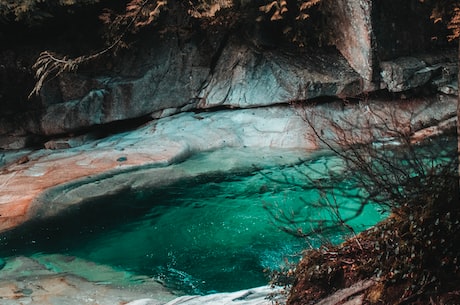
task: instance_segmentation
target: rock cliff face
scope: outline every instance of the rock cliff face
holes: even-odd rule
[[[382,89],[399,92],[430,86],[455,94],[456,88],[451,84],[457,72],[455,53],[450,51],[433,54],[433,46],[426,41],[415,46],[417,51],[410,54],[407,50],[414,46],[416,39],[402,39],[411,35],[417,37],[424,33],[434,34],[429,21],[423,22],[415,29],[404,23],[399,26],[405,30],[399,34],[399,28],[388,28],[394,20],[392,8],[371,1],[354,1],[324,2],[323,9],[324,17],[330,21],[324,32],[333,32],[330,39],[337,49],[315,48],[302,50],[260,41],[260,37],[270,36],[269,29],[256,27],[251,33],[244,29],[227,29],[195,36],[186,39],[175,34],[144,36],[145,41],[113,62],[107,62],[105,67],[86,67],[80,72],[63,75],[46,83],[37,100],[26,103],[19,97],[3,96],[4,102],[11,107],[0,112],[0,147],[5,149],[26,147],[30,144],[42,144],[44,139],[58,135],[79,132],[108,123],[140,118],[159,118],[186,111],[206,110],[226,108],[249,108],[291,103],[295,101],[307,101],[320,97],[332,97],[347,98]],[[0,73],[6,84],[12,83],[7,75],[14,75],[26,90],[31,78],[30,65],[32,56],[14,54],[20,49],[4,50]],[[427,13],[416,2],[404,8],[412,15],[416,12]],[[397,46],[392,44],[392,36],[397,42]],[[11,61],[15,61],[18,65],[11,65]],[[8,92],[4,87],[0,92]],[[389,50],[384,55],[382,50]],[[380,63],[379,58],[386,59]]]
[[[360,77],[336,51],[329,54],[284,54],[280,51],[259,51],[250,46],[239,43],[236,39],[229,39],[214,66],[199,64],[211,62],[208,54],[201,54],[195,45],[191,44],[179,49],[173,39],[153,48],[150,55],[136,61],[137,65],[143,64],[146,68],[138,74],[127,77],[110,75],[101,75],[91,78],[87,75],[77,74],[65,75],[47,85],[41,93],[41,99],[44,106],[35,119],[19,119],[22,114],[6,118],[0,123],[2,134],[24,135],[33,134],[50,136],[73,132],[96,125],[147,116],[158,118],[185,111],[222,107],[233,108],[249,108],[274,105],[324,96],[355,96],[361,92]]]

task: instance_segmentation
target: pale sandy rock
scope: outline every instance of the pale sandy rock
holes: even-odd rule
[[[184,163],[189,157],[201,152],[208,152],[231,148],[237,151],[247,149],[277,149],[310,151],[326,147],[317,137],[310,125],[314,126],[317,133],[335,145],[349,144],[350,141],[365,142],[391,138],[394,134],[386,132],[388,126],[403,132],[421,130],[446,121],[455,116],[456,106],[456,97],[446,95],[433,99],[399,101],[396,105],[377,100],[350,104],[340,102],[319,104],[314,107],[309,105],[284,106],[197,113],[183,113],[153,121],[135,130],[118,134],[68,149],[35,151],[24,156],[28,161],[12,163],[5,167],[0,177],[0,230],[11,228],[33,218],[55,216],[69,207],[98,197],[117,193],[126,189],[139,189],[169,184],[182,178],[193,177],[211,172],[230,170],[252,165],[240,161],[224,167],[219,162],[195,165],[196,169],[177,167],[174,163]],[[247,159],[242,155],[241,160]]]
[[[182,296],[167,303],[164,305],[242,305],[270,305],[276,302],[285,302],[285,295],[281,293],[283,288],[273,288],[269,286],[263,286],[246,290],[228,293],[220,293],[203,296]]]
[[[73,257],[58,255],[43,255],[32,258],[20,257],[8,260],[5,266],[0,272],[0,303],[6,305],[30,304],[51,305],[81,305],[85,304],[92,305],[122,305],[141,298],[150,299],[150,305],[159,305],[167,302],[175,297],[158,283],[148,278],[133,278],[124,272],[120,272],[103,265],[98,265]]]
[[[5,230],[36,216],[45,217],[58,214],[73,203],[80,202],[93,196],[115,193],[129,186],[125,183],[97,186],[89,183],[91,179],[96,180],[118,173],[131,172],[140,167],[161,167],[181,161],[196,153],[230,147],[240,148],[247,147],[316,149],[316,143],[306,141],[307,125],[292,107],[280,106],[273,108],[250,109],[238,111],[226,111],[199,114],[185,113],[155,121],[136,130],[115,135],[69,149],[45,150],[36,151],[26,155],[29,161],[22,164],[10,164],[0,176],[0,229]],[[151,183],[169,183],[180,177],[181,173],[177,172],[173,175],[159,175],[165,180],[151,179]],[[45,191],[56,186],[64,193],[51,199]],[[137,185],[134,174],[130,175],[130,183]],[[30,210],[30,205],[34,200],[45,205],[34,204],[34,209]],[[58,187],[70,182],[70,186]],[[58,204],[61,199],[67,204]],[[43,199],[36,200],[39,194]]]
[[[124,305],[156,305],[158,304],[156,300],[150,299],[139,299],[141,300],[136,300],[128,303]]]

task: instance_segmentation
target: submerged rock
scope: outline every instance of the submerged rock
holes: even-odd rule
[[[41,255],[34,257],[18,257],[7,260],[4,269],[0,271],[0,303],[5,305],[28,304],[55,305],[80,305],[84,304],[99,305],[110,305],[125,304],[141,298],[148,298],[151,305],[157,305],[164,304],[175,297],[158,283],[148,278],[133,278],[123,272],[119,272],[106,266],[96,264],[72,257],[57,255]]]

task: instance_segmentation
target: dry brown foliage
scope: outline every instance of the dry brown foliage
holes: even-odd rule
[[[141,29],[154,23],[158,18],[163,10],[166,9],[167,1],[151,0],[131,0],[126,6],[124,13],[118,14],[111,10],[105,9],[99,18],[104,24],[109,26],[109,32],[111,31],[116,33],[120,31],[120,28],[123,31],[127,29],[133,33],[137,32]]]
[[[393,135],[397,146],[372,143],[356,143],[356,134],[352,133],[358,126],[353,122],[343,127],[339,137],[341,148],[348,141],[345,151],[339,149],[336,141],[327,139],[318,132],[316,136],[345,160],[346,172],[353,173],[350,178],[357,177],[356,184],[368,192],[363,198],[362,205],[369,204],[369,199],[391,209],[392,215],[385,221],[338,246],[325,245],[321,249],[308,251],[296,269],[293,282],[288,304],[293,305],[319,304],[320,301],[363,280],[376,279],[375,284],[366,292],[360,291],[360,304],[458,304],[458,296],[453,303],[444,303],[453,293],[457,293],[460,282],[460,258],[459,239],[460,225],[459,192],[456,171],[457,155],[454,138],[450,137],[418,143],[411,141],[411,130],[397,129],[384,119],[377,127]],[[373,119],[380,120],[377,112],[370,112]],[[326,304],[344,304],[340,301]],[[394,121],[397,127],[400,122]]]
[[[454,13],[450,21],[449,20],[448,28],[451,29],[453,34],[449,36],[449,39],[454,40],[452,39],[459,38],[460,36],[460,7],[456,7],[455,9],[454,7]]]
[[[224,0],[204,1],[200,0],[197,4],[192,3],[192,1],[189,1],[190,8],[188,11],[189,15],[195,18],[210,18],[215,17],[217,12],[223,9],[229,8],[233,7],[234,3],[233,0]]]
[[[275,0],[265,4],[267,5],[260,6],[259,10],[267,14],[271,14],[270,20],[273,21],[280,20],[284,18],[285,14],[289,11],[288,6],[288,0]],[[299,20],[304,20],[309,17],[308,10],[317,5],[322,1],[320,0],[307,0],[305,1],[297,1],[296,6],[298,9],[298,13],[296,19]]]
[[[33,24],[38,23],[47,18],[53,17],[51,11],[55,8],[60,8],[88,5],[97,3],[101,0],[61,0],[55,1],[33,0],[0,0],[0,19],[12,19],[16,21],[22,21],[29,24]]]
[[[110,52],[114,53],[121,48],[128,48],[129,44],[125,39],[128,34],[134,34],[145,28],[156,24],[162,12],[167,10],[167,0],[130,0],[126,5],[125,10],[119,13],[106,8],[99,17],[106,27],[104,34],[107,47],[90,55],[85,55],[74,58],[59,55],[49,50],[42,52],[33,66],[35,71],[36,83],[29,97],[40,92],[46,80],[54,78],[65,72],[75,71],[80,65]],[[283,19],[288,10],[288,6],[296,9],[296,20],[302,21],[309,17],[307,11],[321,2],[321,0],[298,0],[294,3],[287,3],[294,0],[274,0],[260,7],[260,11],[271,16],[270,20],[274,21]],[[184,6],[191,17],[198,19],[203,19],[205,24],[212,24],[209,20],[218,19],[216,14],[220,11],[234,7],[235,0],[198,0],[194,1],[190,0]],[[12,4],[6,0],[0,0],[0,15],[3,10],[13,10],[17,16],[22,18],[22,13],[37,12],[37,4],[42,0],[23,0]],[[299,34],[290,27],[286,28],[285,35],[291,37],[293,42],[297,42]],[[60,0],[58,5],[75,5],[77,0]],[[87,0],[79,3],[95,3],[100,0]],[[232,16],[231,12],[227,15]]]
[[[124,40],[127,33],[135,33],[141,29],[155,22],[160,15],[161,11],[165,9],[167,2],[158,0],[132,0],[126,5],[125,14],[116,14],[112,11],[106,10],[101,14],[100,19],[109,26],[108,35],[109,46],[101,50],[89,55],[85,55],[74,58],[70,58],[67,56],[61,56],[51,51],[43,51],[40,55],[33,66],[35,73],[36,82],[32,91],[29,95],[30,99],[34,94],[38,95],[46,80],[54,78],[65,72],[71,72],[76,70],[82,64],[98,58],[108,53],[121,47],[128,47]],[[74,0],[64,0],[72,2]]]
[[[452,34],[448,36],[448,40],[453,40],[460,37],[460,2],[453,0],[448,0],[446,1],[437,1],[433,4],[433,8],[432,13],[430,17],[434,23],[445,23],[448,29],[452,30]],[[430,1],[421,0],[421,2],[426,2],[429,4]]]

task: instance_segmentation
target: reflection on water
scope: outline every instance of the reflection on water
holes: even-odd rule
[[[316,190],[306,190],[302,185],[306,169],[291,165],[201,177],[161,188],[120,194],[99,200],[72,210],[55,221],[24,229],[2,237],[2,256],[29,255],[39,252],[68,254],[135,273],[150,276],[164,282],[167,286],[188,293],[208,293],[216,291],[232,291],[267,284],[267,278],[264,269],[276,269],[283,265],[285,256],[298,260],[297,254],[308,245],[318,246],[320,241],[312,237],[307,241],[296,238],[275,226],[264,207],[267,203],[298,211],[302,217],[320,217],[325,212],[305,206],[304,201],[315,201]],[[383,217],[378,208],[369,205],[351,225],[358,231],[373,225]],[[317,156],[311,175],[317,175],[325,168],[340,170],[340,165],[332,156]],[[335,242],[342,240],[344,232],[337,230],[328,237]],[[355,200],[342,197],[343,204],[349,207],[358,204]]]

